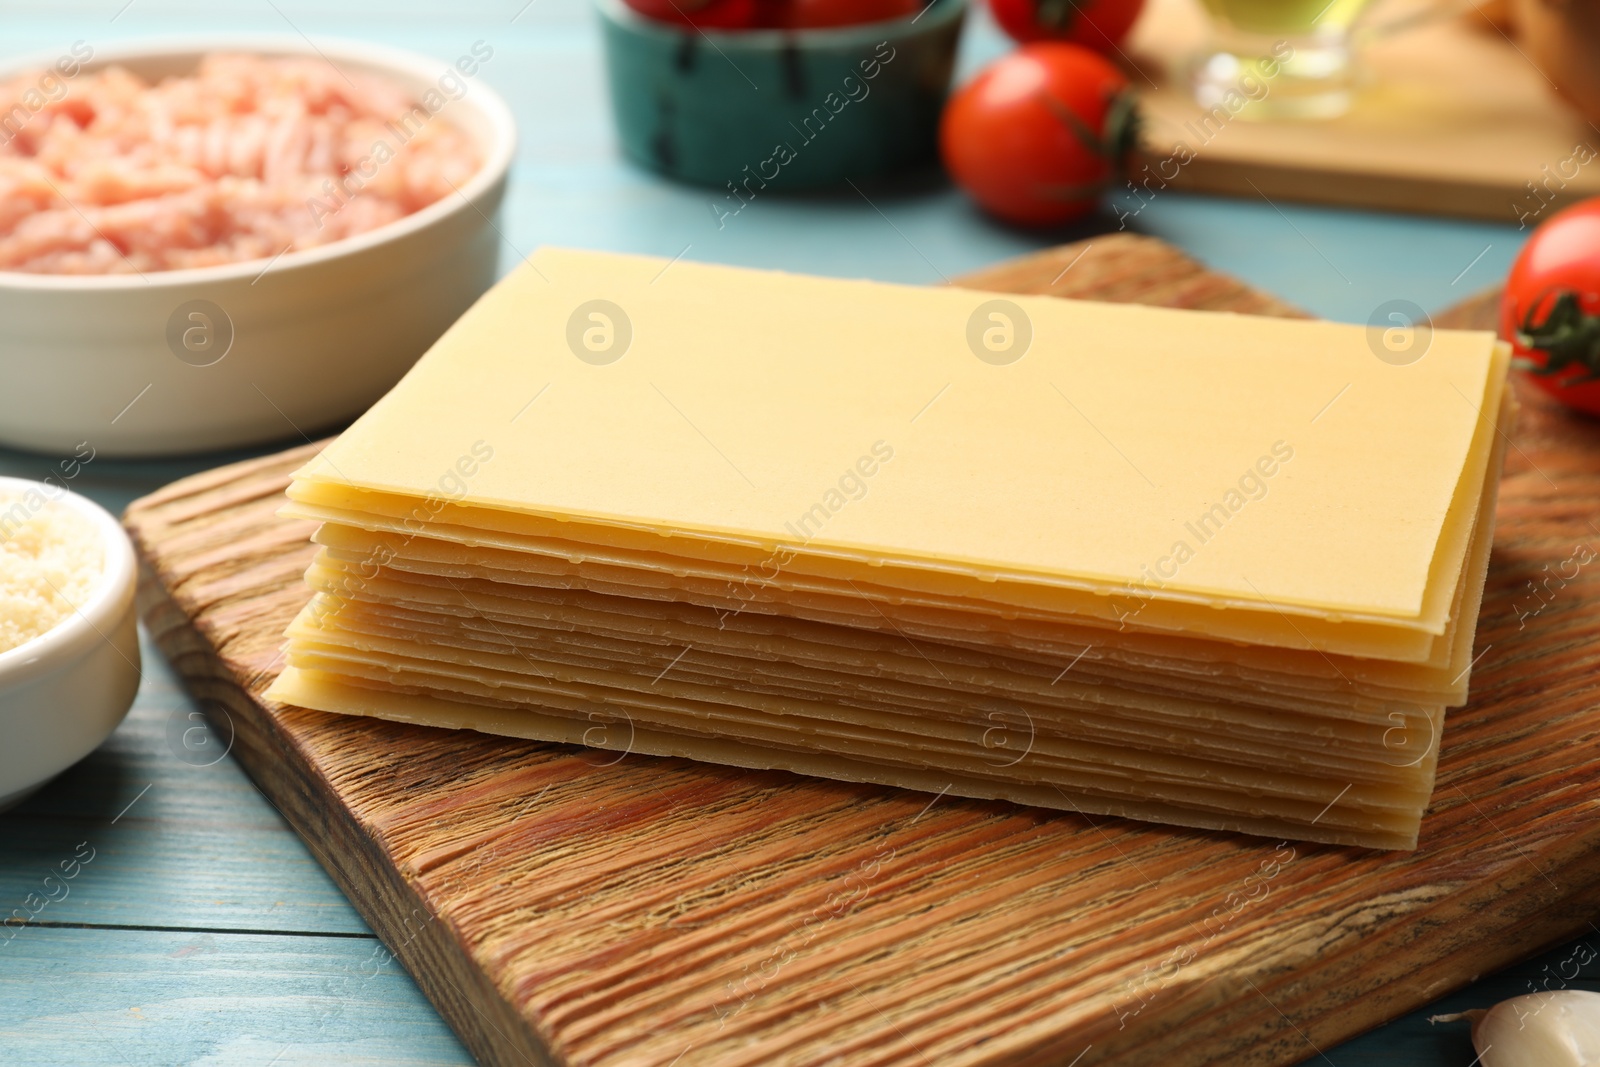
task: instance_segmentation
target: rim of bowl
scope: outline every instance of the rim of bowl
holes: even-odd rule
[[[868,44],[883,39],[886,31],[894,38],[902,38],[939,27],[965,15],[969,0],[931,0],[916,14],[892,19],[834,27],[786,29],[778,28],[733,29],[681,27],[644,16],[630,7],[622,0],[595,0],[595,5],[607,20],[636,32],[649,33],[676,41],[686,37],[704,37],[720,50],[770,50],[792,44],[832,47]]]
[[[0,476],[0,492],[40,490],[50,503],[60,503],[87,517],[100,535],[103,548],[103,566],[99,581],[84,605],[78,607],[49,630],[9,650],[0,653],[0,687],[23,683],[37,674],[56,668],[63,659],[76,658],[82,654],[77,647],[85,642],[107,640],[135,586],[137,565],[131,541],[116,518],[101,505],[69,489],[56,489],[43,482],[21,478]]]
[[[516,126],[508,104],[487,82],[474,80],[470,91],[448,104],[474,107],[486,121],[491,133],[480,145],[484,158],[477,172],[459,188],[459,197],[448,196],[406,216],[372,230],[311,249],[284,253],[273,260],[255,259],[213,266],[128,274],[71,275],[0,270],[0,288],[33,291],[139,291],[259,277],[264,260],[277,272],[321,263],[365,252],[381,244],[417,232],[461,210],[477,210],[477,200],[506,177],[516,150]],[[342,38],[304,38],[274,34],[241,34],[224,36],[174,35],[139,39],[99,48],[82,66],[86,72],[120,62],[166,56],[200,56],[213,52],[244,52],[265,55],[290,55],[340,59],[378,71],[436,81],[445,69],[455,71],[453,63],[401,49]],[[34,69],[50,67],[60,57],[58,53],[36,53],[0,62],[0,80]]]

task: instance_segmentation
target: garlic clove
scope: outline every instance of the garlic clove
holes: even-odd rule
[[[1436,1016],[1429,1021],[1444,1022],[1469,1019],[1473,1022],[1472,1039],[1482,1067],[1600,1067],[1600,993],[1577,990],[1560,990],[1519,996],[1503,1002],[1487,1010],[1476,1010],[1456,1015]]]

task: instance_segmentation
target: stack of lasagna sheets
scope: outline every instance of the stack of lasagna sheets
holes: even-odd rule
[[[1374,334],[1362,327],[825,279],[545,248],[472,308],[391,393],[294,478],[288,514],[321,520],[311,602],[294,624],[273,699],[304,707],[616,750],[693,759],[1255,834],[1395,848],[1414,847],[1431,791],[1446,708],[1465,702],[1509,405],[1506,349],[1487,333]]]

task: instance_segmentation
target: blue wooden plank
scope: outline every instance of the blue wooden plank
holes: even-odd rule
[[[41,480],[52,477],[55,484],[65,484],[118,514],[133,500],[182,477],[256,455],[301,443],[302,439],[288,426],[282,443],[251,449],[209,453],[168,459],[124,460],[110,458],[95,451],[90,441],[87,448],[60,455],[0,448],[0,475]]]
[[[29,928],[0,943],[0,1059],[10,1067],[58,1067],[62,1064],[119,1064],[134,1067],[204,1064],[234,1067],[324,1067],[333,1063],[441,1067],[473,1062],[400,966],[372,938],[296,937],[181,932]]]
[[[28,928],[0,947],[0,1047],[6,1064],[57,1063],[463,1063],[465,1054],[394,964],[369,979],[375,943],[362,937],[258,936],[194,931],[254,929],[362,935],[366,929],[307,853],[229,759],[203,768],[175,753],[166,732],[193,709],[158,656],[148,651],[145,682],[133,715],[107,746],[0,824],[0,908],[15,907],[84,840],[97,850],[64,897],[41,910],[41,921],[95,924],[99,929]],[[218,5],[208,0],[70,0],[43,8],[4,4],[6,53],[57,49],[79,38],[99,46],[124,37],[206,31],[328,34],[382,41],[449,60],[480,38],[497,49],[481,76],[505,95],[520,119],[522,142],[507,211],[505,268],[542,241],[798,270],[923,283],[1056,242],[1117,228],[1113,213],[1046,235],[998,227],[937,179],[803,198],[765,197],[719,227],[707,191],[664,182],[619,162],[609,120],[588,0],[458,0],[446,8],[413,0],[281,0],[269,5]],[[1432,309],[1454,301],[1501,276],[1525,235],[1513,227],[1163,193],[1132,224],[1326,317],[1362,322],[1381,301],[1401,295]],[[1570,946],[1310,1060],[1342,1067],[1443,1067],[1472,1061],[1463,1031],[1428,1027],[1426,1014],[1489,1003],[1570,968],[1576,947]],[[113,509],[171,479],[239,455],[142,462],[95,460],[76,485]],[[1008,47],[980,13],[962,49],[965,75]],[[59,458],[0,451],[0,474],[50,474]],[[107,929],[113,924],[178,928],[161,932]],[[1592,965],[1573,981],[1595,989]]]
[[[1207,197],[1175,197],[1167,204],[1159,196],[1139,220],[1142,229],[1192,251],[1211,265],[1236,274],[1324,317],[1365,323],[1379,304],[1395,298],[1407,298],[1424,308],[1439,311],[1503,279],[1527,235],[1515,226],[1308,207]]]
[[[0,918],[36,911],[41,921],[187,928],[365,933],[369,930],[306,847],[225,753],[226,737],[196,732],[195,708],[157,650],[147,643],[143,646],[144,679],[133,711],[106,744],[17,809],[0,817]],[[61,863],[71,861],[81,842],[93,857],[70,881],[62,879]]]

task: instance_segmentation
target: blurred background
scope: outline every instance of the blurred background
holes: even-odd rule
[[[242,0],[226,3],[171,0],[29,3],[0,1],[0,57],[58,55],[80,40],[98,49],[132,38],[272,34],[294,39],[350,38],[408,49],[446,64],[489,50],[475,78],[505,97],[520,136],[498,232],[502,274],[543,243],[911,283],[939,283],[1019,254],[1124,231],[1155,237],[1318,316],[1363,324],[1397,300],[1431,314],[1501,282],[1547,205],[1584,189],[1564,168],[1598,131],[1558,97],[1555,45],[1508,38],[1462,4],[1380,4],[1372,14],[1372,81],[1326,57],[1349,82],[1309,107],[1334,118],[1235,115],[1227,88],[1261,71],[1254,48],[1284,38],[1273,20],[1307,17],[1288,1],[1252,22],[1264,5],[1212,3],[1233,21],[1210,29],[1190,0],[1154,1],[1130,36],[1100,50],[1146,100],[1145,145],[1134,170],[1193,152],[1169,186],[1106,181],[1072,217],[1021,225],[989,211],[933,162],[902,173],[762,192],[730,213],[729,189],[664,176],[659,146],[620,134],[613,90],[668,53],[641,51],[608,73],[601,19],[592,0]],[[43,869],[88,841],[95,855],[72,892],[29,931],[0,947],[0,1062],[21,1063],[468,1063],[467,1054],[291,831],[224,753],[232,738],[214,734],[199,751],[188,731],[208,729],[159,652],[145,645],[143,684],[131,715],[105,747],[0,821],[0,900],[25,899]],[[114,511],[177,477],[303,440],[331,427],[287,424],[274,445],[157,459],[99,458],[86,465],[75,487]],[[1310,1059],[1339,1065],[1470,1063],[1466,1033],[1429,1029],[1421,1013],[1340,1049],[1306,1050]],[[960,35],[952,83],[963,87],[1018,48],[982,0],[974,0]],[[1489,1004],[1575,958],[1570,945],[1431,1010]],[[0,474],[39,479],[56,469],[60,455],[0,448]],[[1228,108],[1212,139],[1187,124]],[[739,64],[707,41],[695,62]],[[1594,952],[1578,968],[1592,987]]]
[[[1000,225],[934,174],[919,181],[877,182],[865,187],[873,205],[848,187],[798,198],[772,196],[718,229],[710,204],[723,198],[708,189],[671,183],[622,160],[612,116],[597,18],[588,0],[392,4],[353,2],[323,4],[276,0],[225,5],[135,0],[130,4],[4,4],[6,53],[52,53],[75,39],[98,42],[137,36],[233,32],[326,35],[382,42],[451,61],[480,39],[496,50],[479,77],[504,95],[516,113],[521,138],[505,218],[505,269],[540,242],[675,256],[691,245],[689,258],[908,282],[930,282],[1050,244],[1117,228],[1116,202],[1073,225],[1041,232]],[[1166,191],[1132,219],[1131,229],[1163,238],[1322,316],[1364,322],[1376,306],[1399,295],[1432,310],[1504,275],[1520,243],[1509,203],[1503,224],[1322,209],[1298,209],[1290,216],[1262,199],[1197,197]],[[962,83],[1015,46],[978,2],[962,36],[955,82]]]

